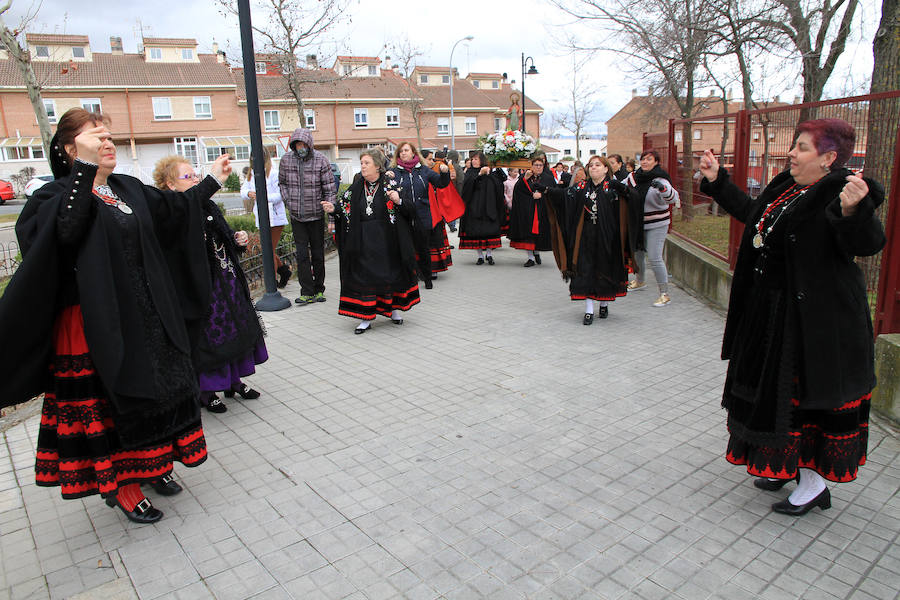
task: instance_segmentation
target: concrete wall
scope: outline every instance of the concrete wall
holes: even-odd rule
[[[723,310],[727,309],[732,276],[727,263],[670,234],[666,240],[665,257],[670,277],[678,282],[680,286],[705,299]],[[878,337],[876,341],[876,374],[879,383],[872,394],[872,408],[877,413],[900,427],[900,334],[886,334]]]

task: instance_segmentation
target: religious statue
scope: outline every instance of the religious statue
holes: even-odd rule
[[[522,122],[522,113],[521,108],[519,105],[519,94],[514,92],[509,96],[512,103],[506,114],[507,130],[513,131],[520,130]]]

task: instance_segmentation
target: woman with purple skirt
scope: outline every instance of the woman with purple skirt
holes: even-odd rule
[[[264,329],[253,305],[245,276],[240,266],[238,255],[246,249],[249,237],[246,231],[233,232],[217,205],[211,201],[204,203],[205,223],[205,235],[211,282],[211,305],[206,319],[188,326],[193,336],[193,358],[201,392],[201,401],[210,412],[223,413],[228,409],[215,392],[224,391],[225,397],[232,397],[236,394],[244,399],[257,399],[261,394],[243,383],[241,378],[255,373],[255,366],[266,361],[268,356],[264,340]],[[158,188],[183,191],[195,185],[199,179],[191,164],[181,156],[163,158],[154,169],[154,181]]]

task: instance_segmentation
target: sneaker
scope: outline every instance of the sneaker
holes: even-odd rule
[[[639,282],[636,280],[632,280],[634,281],[629,282],[627,286],[627,291],[635,291],[644,289],[646,286],[646,282]]]
[[[223,401],[217,397],[213,398],[206,407],[209,412],[218,413],[223,413],[227,411],[227,407]]]
[[[326,302],[326,296],[325,298],[324,292],[319,292],[315,294],[315,302]]]
[[[665,306],[671,302],[670,296],[666,293],[662,293],[660,296],[653,304],[654,307],[661,307]]]
[[[316,301],[316,297],[312,295],[302,295],[295,299],[295,303],[299,305],[304,305],[312,303]]]

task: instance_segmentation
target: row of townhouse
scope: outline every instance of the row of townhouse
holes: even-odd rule
[[[86,35],[28,34],[26,39],[51,125],[72,106],[101,111],[111,118],[114,138],[119,150],[119,170],[149,181],[154,163],[167,154],[181,154],[203,169],[222,152],[232,153],[240,168],[249,162],[250,145],[243,69],[232,67],[214,43],[212,54],[199,53],[195,38],[144,38],[139,53],[125,53],[120,38],[111,37],[109,52],[94,52]],[[451,75],[448,68],[418,66],[406,80],[377,57],[339,56],[331,68],[320,68],[312,56],[300,69],[302,114],[274,58],[260,54],[255,65],[264,146],[279,158],[290,134],[300,123],[312,130],[316,146],[347,172],[354,169],[361,151],[379,144],[393,150],[400,142],[422,140],[422,148],[439,149],[452,144],[465,155],[474,150],[479,136],[504,128],[513,88],[500,73],[471,73],[463,80],[453,70],[453,123],[450,118]],[[24,166],[34,166],[39,175],[48,171],[34,112],[15,62],[0,50],[0,179],[20,171]],[[541,106],[526,98],[525,115],[526,130],[536,135],[540,127]],[[419,114],[418,136],[413,114]]]

